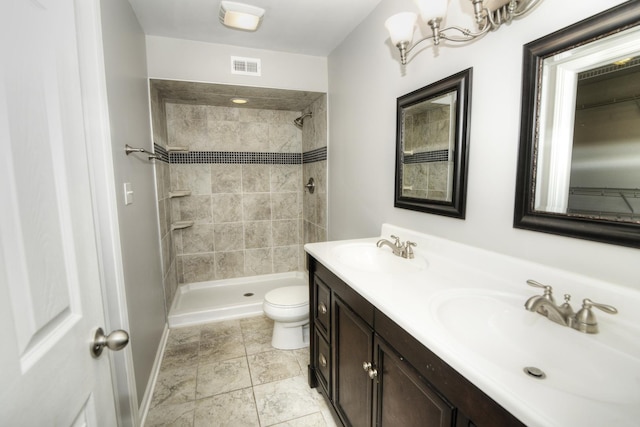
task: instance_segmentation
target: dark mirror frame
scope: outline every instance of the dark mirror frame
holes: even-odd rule
[[[396,137],[396,159],[394,207],[442,215],[461,219],[465,219],[466,195],[466,183],[467,177],[469,144],[472,67],[439,81],[397,98]],[[408,197],[402,195],[403,147],[403,109],[422,102],[435,98],[454,91],[457,93],[455,120],[454,148],[453,152],[454,164],[452,195],[451,201],[445,201]]]
[[[640,24],[640,2],[636,0],[627,2],[532,42],[524,46],[520,143],[518,159],[514,219],[513,227],[632,247],[640,247],[640,224],[618,222],[600,219],[570,216],[563,214],[542,212],[534,210],[535,194],[538,116],[540,86],[542,65],[545,58]]]

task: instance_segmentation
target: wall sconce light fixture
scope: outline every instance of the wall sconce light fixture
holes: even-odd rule
[[[432,40],[434,45],[438,45],[442,39],[454,42],[465,42],[473,40],[491,31],[497,30],[503,23],[509,23],[515,18],[519,18],[531,10],[541,0],[470,0],[473,5],[475,19],[478,29],[477,33],[457,26],[452,26],[441,29],[440,26],[446,14],[448,0],[414,0],[420,12],[421,19],[427,22],[432,31],[432,35],[424,38],[412,44],[413,36],[416,27],[417,15],[412,12],[403,12],[392,16],[386,20],[385,25],[390,35],[392,42],[400,51],[401,62],[404,66],[407,61],[407,54],[416,46],[426,40]],[[454,35],[448,34],[455,31]]]

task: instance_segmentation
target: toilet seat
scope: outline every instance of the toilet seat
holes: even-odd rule
[[[266,303],[274,307],[280,307],[295,308],[308,305],[309,301],[308,286],[289,286],[275,289],[270,291],[266,294],[264,299]]]

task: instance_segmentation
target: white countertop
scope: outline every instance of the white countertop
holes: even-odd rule
[[[399,273],[373,272],[350,265],[336,255],[337,248],[347,245],[374,244],[382,237],[307,244],[305,250],[423,344],[528,426],[640,426],[640,292],[575,274],[408,230],[384,223],[381,236],[388,239],[391,234],[419,243],[415,250],[417,260],[426,261],[426,267]],[[615,306],[620,312],[614,316],[595,310],[600,328],[599,334],[584,334],[552,322],[542,316],[525,311],[524,303],[531,296],[541,294],[541,290],[526,286],[527,278],[553,286],[556,298],[561,301],[564,293],[573,295],[572,305],[577,312],[583,298]],[[474,339],[483,339],[477,333],[465,338],[465,328],[482,332],[485,325],[482,321],[449,309],[446,302],[457,295],[488,295],[500,304],[486,327],[490,329],[510,312],[526,320],[505,326],[498,325],[489,337],[503,336],[495,342],[495,357],[488,357],[486,342],[474,343]],[[589,360],[589,351],[594,345],[612,352],[630,365],[633,371],[623,373],[604,367],[601,360]],[[549,374],[544,381],[529,377],[521,370],[526,366],[537,366]],[[514,351],[517,356],[528,361],[516,369],[499,358]],[[584,372],[566,374],[570,367],[556,366],[574,359],[583,361]],[[518,340],[528,344],[526,353],[519,352]],[[483,345],[484,353],[475,350],[476,345]],[[535,328],[536,335],[529,338],[530,328]],[[458,332],[454,332],[446,325],[452,325]],[[539,355],[532,347],[541,349]],[[484,304],[481,297],[476,304]],[[550,358],[557,351],[558,358]]]

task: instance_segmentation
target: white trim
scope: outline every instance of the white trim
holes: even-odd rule
[[[138,412],[140,415],[140,426],[144,426],[151,405],[153,394],[157,381],[160,370],[162,360],[166,347],[170,330],[167,323],[165,323],[165,327],[161,339],[156,355],[147,386]]]
[[[536,185],[536,209],[551,212],[565,213],[567,208],[570,179],[572,151],[573,145],[574,117],[576,97],[577,73],[572,69],[562,64],[550,64],[544,68],[543,85],[546,89],[541,104],[541,116],[546,126],[540,127],[539,154],[538,165],[545,165],[546,169],[538,175],[538,185]]]
[[[124,277],[117,212],[117,204],[111,145],[110,120],[108,111],[100,10],[99,0],[76,0],[78,31],[80,35],[78,48],[82,95],[88,143],[88,159],[90,174],[97,241],[103,287],[103,297],[106,322],[106,330],[124,329],[129,330]],[[138,426],[138,408],[131,345],[119,352],[109,352],[119,426]]]
[[[609,64],[616,60],[633,55],[637,52],[637,40],[638,28],[633,28],[600,40],[597,44],[592,43],[555,55],[544,60],[542,75],[542,87],[544,91],[541,95],[540,110],[540,123],[544,125],[539,127],[538,150],[535,203],[535,209],[548,212],[565,213],[567,209],[571,170],[576,96],[578,75],[582,72]]]

